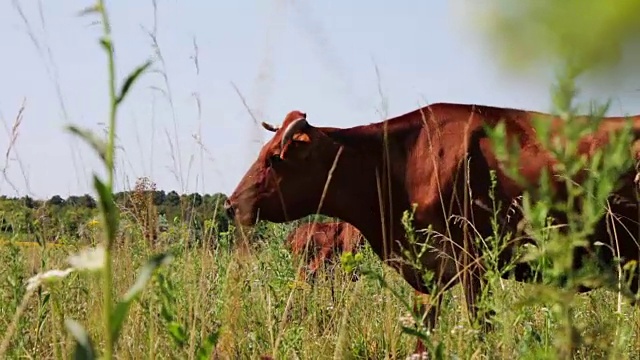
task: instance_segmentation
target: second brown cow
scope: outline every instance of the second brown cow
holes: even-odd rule
[[[355,254],[364,244],[364,238],[358,229],[346,222],[340,221],[324,222],[326,223],[314,222],[304,223],[290,232],[286,240],[286,245],[296,257],[303,256],[306,266],[301,270],[310,274],[315,275],[318,268],[324,264],[331,264],[344,252],[351,252]],[[352,280],[357,280],[357,275],[353,274]]]

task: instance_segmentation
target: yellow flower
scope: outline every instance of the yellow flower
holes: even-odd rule
[[[99,225],[99,221],[98,220],[94,218],[95,219],[90,220],[87,225],[91,228],[96,227]]]

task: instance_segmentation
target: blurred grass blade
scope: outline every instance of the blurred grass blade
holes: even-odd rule
[[[208,335],[204,342],[199,348],[195,357],[199,360],[206,360],[211,358],[211,354],[217,343],[219,336],[219,329]]]
[[[443,360],[446,358],[445,355],[444,343],[443,342],[439,342],[435,349],[434,360]]]
[[[174,341],[179,347],[184,347],[186,343],[187,339],[187,334],[182,325],[175,321],[170,321],[166,326],[169,333],[171,337]]]
[[[136,79],[152,64],[152,60],[148,60],[129,74],[129,75],[126,79],[118,95],[116,100],[116,104],[120,104],[125,97],[128,92]]]
[[[103,140],[99,138],[91,131],[87,129],[82,129],[74,125],[68,125],[66,128],[68,131],[80,137],[88,143],[98,154],[103,161],[106,161],[106,154],[107,144]]]
[[[162,274],[158,274],[157,279],[160,290],[161,307],[160,314],[165,323],[165,326],[167,331],[177,346],[181,348],[185,346],[187,339],[187,335],[184,327],[176,319],[173,308],[175,299],[173,295],[175,291],[170,281],[165,278]]]
[[[99,196],[99,206],[104,218],[108,242],[106,248],[110,249],[112,242],[115,237],[115,233],[118,226],[117,210],[114,202],[112,193],[100,179],[94,174],[94,186]]]
[[[403,333],[413,336],[422,340],[430,342],[431,341],[428,336],[424,333],[414,328],[403,325],[401,325],[401,329]]]
[[[85,16],[90,14],[99,13],[101,9],[101,7],[99,3],[89,6],[78,12],[78,16]]]
[[[572,64],[574,70],[605,70],[608,78],[614,73],[625,76],[635,76],[633,68],[628,66],[636,63],[640,58],[640,53],[637,47],[640,43],[640,22],[636,19],[640,9],[640,0],[624,0],[616,2],[614,7],[610,2],[595,0],[522,0],[517,2],[506,0],[490,0],[477,7],[474,12],[469,12],[484,30],[508,64],[522,69],[533,65],[545,65],[551,60]],[[630,60],[622,62],[623,55]]]
[[[70,333],[74,337],[76,344],[74,351],[73,358],[77,360],[81,360],[96,359],[95,354],[92,343],[88,334],[83,327],[83,326],[76,321],[71,319],[65,319],[65,325]]]
[[[170,262],[173,257],[170,253],[162,253],[152,257],[142,268],[139,273],[136,281],[130,288],[124,296],[122,300],[118,302],[112,314],[111,328],[112,338],[114,342],[118,339],[124,320],[127,315],[131,305],[143,290],[155,271],[161,266]]]

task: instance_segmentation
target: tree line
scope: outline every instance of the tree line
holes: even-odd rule
[[[187,224],[193,229],[203,229],[206,223],[214,225],[217,231],[227,231],[230,222],[223,209],[223,204],[227,197],[224,193],[206,194],[193,193],[189,194],[179,194],[175,191],[156,190],[155,185],[146,179],[139,180],[134,190],[115,193],[114,199],[123,219],[135,223],[144,223],[145,227],[157,227],[161,232],[174,224]],[[100,219],[96,201],[90,194],[83,195],[72,195],[65,198],[57,194],[46,200],[39,200],[28,196],[18,197],[0,196],[0,235],[6,238],[12,236],[32,237],[31,241],[40,239],[32,238],[44,236],[49,241],[62,237],[73,240],[79,236]]]
[[[222,206],[227,198],[224,193],[206,194],[195,193],[179,194],[173,190],[168,192],[156,189],[156,185],[149,179],[145,177],[137,179],[133,190],[114,193],[114,200],[120,212],[121,228],[132,230],[149,242],[157,241],[159,234],[171,230],[175,230],[171,241],[201,241],[207,238],[216,242],[218,235],[229,230],[231,223]],[[46,200],[38,200],[28,196],[18,197],[0,196],[0,240],[15,239],[22,241],[53,242],[72,242],[80,240],[90,240],[100,221],[100,216],[96,200],[89,194],[73,195],[64,198],[57,194]],[[285,226],[295,226],[299,223],[308,221],[313,218],[318,221],[338,220],[322,216],[311,216],[290,223]],[[266,223],[260,222],[254,234],[259,237],[265,235]]]

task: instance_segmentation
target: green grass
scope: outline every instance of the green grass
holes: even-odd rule
[[[273,225],[266,242],[254,243],[248,251],[228,246],[191,248],[177,248],[175,260],[162,270],[130,311],[115,351],[119,359],[190,359],[202,337],[220,328],[216,352],[220,358],[254,359],[263,354],[272,354],[278,341],[277,358],[325,359],[333,358],[337,344],[342,344],[343,358],[360,359],[403,358],[413,350],[415,338],[402,333],[400,325],[408,314],[399,301],[369,276],[353,284],[341,268],[334,274],[335,304],[331,300],[330,281],[320,275],[313,286],[295,281],[295,263],[283,245],[285,234],[283,228]],[[436,341],[443,341],[448,358],[553,358],[553,340],[557,325],[544,305],[517,307],[529,286],[509,281],[502,281],[503,287],[489,301],[499,309],[496,330],[482,339],[468,324],[463,299],[459,286],[444,296],[442,319],[433,335]],[[56,358],[56,345],[63,359],[73,350],[73,339],[64,327],[60,314],[75,319],[83,324],[98,348],[102,348],[104,339],[101,329],[102,290],[97,278],[73,274],[52,286],[44,287],[31,298],[19,322],[19,328],[11,342],[5,358]],[[623,322],[617,323],[615,294],[604,289],[577,297],[575,321],[585,326],[583,333],[587,343],[578,348],[576,359],[604,359],[612,344],[621,341],[622,359],[635,359],[640,352],[640,315],[628,306],[623,307]],[[0,259],[5,265],[0,272],[3,284],[0,288],[0,335],[4,333],[24,293],[23,281],[38,271],[43,260],[49,268],[64,268],[67,255],[74,249],[56,247],[41,251],[37,247],[0,246]],[[151,254],[165,249],[150,249],[135,244],[127,248],[115,247],[113,259],[114,299],[134,282],[137,270]],[[392,286],[409,300],[413,295],[411,289],[392,271],[382,266],[370,249],[366,247],[364,261],[378,271],[383,271]],[[162,316],[163,303],[175,316],[175,321],[184,327],[184,345],[179,347],[170,334],[168,322]],[[165,287],[169,296],[162,296]]]

